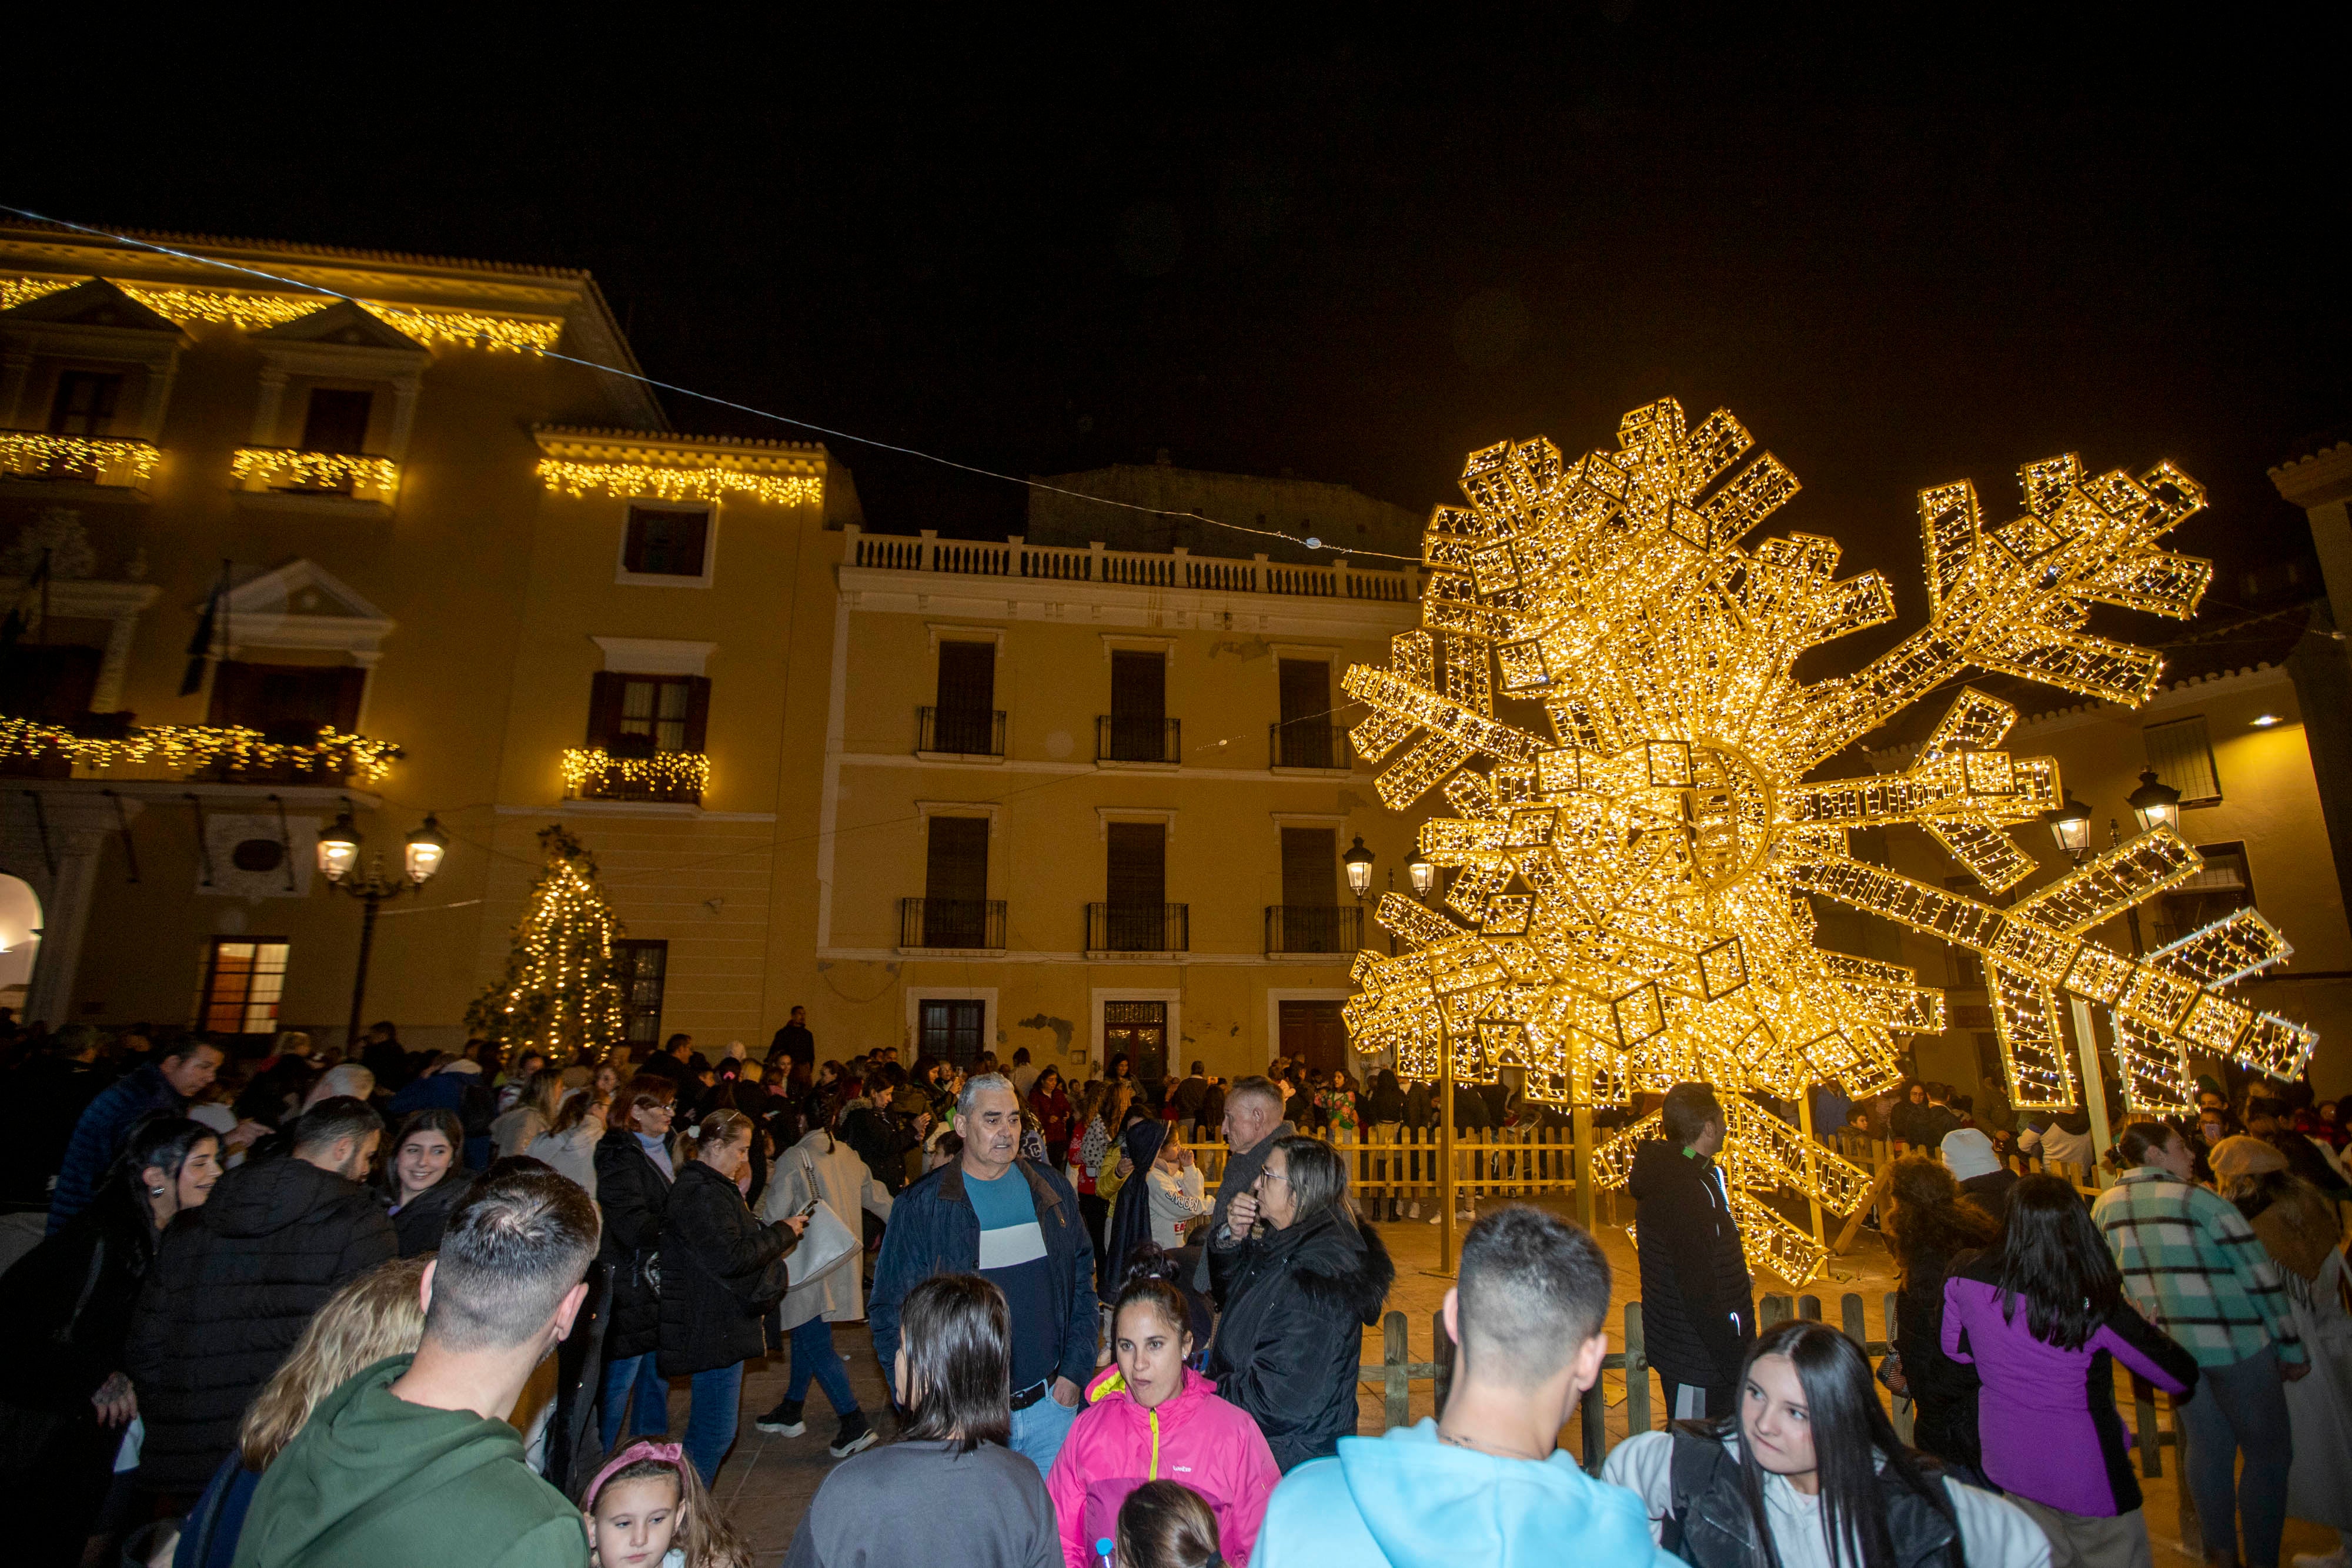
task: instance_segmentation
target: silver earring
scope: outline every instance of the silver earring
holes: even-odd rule
[[[164,1190],[162,1186],[151,1186],[149,1190],[151,1197],[160,1197],[163,1194]]]

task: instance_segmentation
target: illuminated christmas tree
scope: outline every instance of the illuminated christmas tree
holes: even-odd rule
[[[2038,866],[2011,835],[2061,803],[2056,764],[2000,748],[2019,712],[1989,692],[1960,686],[1908,768],[1867,779],[1813,775],[1859,738],[1979,669],[2132,706],[2158,689],[2161,656],[2085,629],[2095,604],[2187,618],[2211,569],[2158,542],[2202,505],[2202,490],[2172,465],[2092,475],[2071,454],[2024,467],[2019,512],[1990,522],[1965,481],[1920,493],[1929,617],[1925,627],[1853,673],[1800,679],[1800,654],[1895,616],[1893,589],[1874,571],[1840,579],[1835,541],[1801,532],[1746,541],[1798,489],[1795,477],[1723,411],[1691,428],[1668,399],[1624,416],[1617,447],[1571,461],[1542,439],[1474,453],[1462,482],[1468,507],[1438,508],[1424,538],[1423,628],[1395,636],[1389,664],[1351,667],[1343,688],[1371,712],[1351,735],[1391,810],[1437,791],[1451,809],[1420,829],[1420,853],[1454,875],[1437,908],[1390,893],[1377,919],[1408,945],[1393,956],[1359,954],[1346,1019],[1357,1044],[1413,1078],[1486,1082],[1515,1068],[1530,1099],[1604,1107],[1691,1079],[1725,1090],[1732,1201],[1751,1253],[1795,1282],[1820,1268],[1822,1248],[1742,1189],[1791,1186],[1843,1213],[1864,1201],[1870,1177],[1738,1095],[1797,1096],[1827,1079],[1863,1097],[1897,1082],[1903,1039],[1944,1029],[1944,998],[1906,967],[1819,946],[1813,899],[1891,920],[1981,957],[2012,1103],[2070,1110],[2081,1094],[2074,1056],[2061,1030],[2062,997],[2107,1009],[2129,1112],[2168,1114],[2192,1104],[2191,1050],[2287,1079],[2309,1060],[2313,1031],[2252,1006],[2233,984],[2287,957],[2283,936],[2249,908],[2143,957],[2119,954],[2090,933],[2140,901],[2198,874],[2200,858],[2167,826],[2144,833],[2002,907],[1858,858],[1849,831],[1914,824],[1994,894],[2018,887]],[[1592,1179],[1615,1186],[1654,1116],[1595,1151]]]
[[[546,1051],[553,1063],[599,1060],[623,1040],[626,1017],[613,947],[624,928],[598,886],[594,857],[560,823],[540,831],[547,870],[533,889],[528,908],[515,928],[505,977],[467,1008],[467,1027],[499,1046],[502,1060],[511,1061],[525,1046]]]

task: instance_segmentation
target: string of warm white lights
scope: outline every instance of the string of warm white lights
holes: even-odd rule
[[[584,463],[548,458],[541,462],[536,472],[551,491],[561,491],[576,497],[594,488],[616,498],[651,497],[667,501],[715,500],[729,493],[743,493],[757,500],[777,505],[820,504],[824,496],[821,476],[754,474],[714,465],[688,466],[613,463]]]
[[[144,483],[160,462],[161,450],[152,443],[131,439],[58,434],[38,432],[0,431],[0,475],[49,477],[75,471],[100,474],[101,482],[131,485]]]
[[[1373,710],[1352,737],[1393,810],[1438,789],[1453,810],[1420,829],[1421,854],[1455,874],[1439,909],[1391,893],[1377,915],[1411,950],[1357,956],[1346,1020],[1359,1047],[1412,1077],[1485,1082],[1517,1068],[1531,1099],[1606,1106],[1687,1080],[1790,1100],[1832,1078],[1860,1099],[1900,1078],[1899,1038],[1943,1029],[1943,998],[1906,967],[1820,948],[1811,897],[1830,898],[1981,956],[2013,1104],[2070,1109],[2080,1091],[2058,1012],[2060,990],[2108,1008],[2125,1051],[2125,1095],[2136,1111],[2180,1108],[2191,1047],[2280,1077],[2301,1070],[2314,1035],[2221,993],[2287,953],[2279,935],[2249,910],[2141,961],[2112,951],[2084,933],[2199,870],[2198,856],[2167,830],[2142,835],[2003,909],[1853,857],[1849,831],[1895,823],[1918,827],[1991,891],[2014,888],[2036,865],[2008,834],[2061,801],[2055,763],[1998,750],[2018,712],[1980,690],[1961,690],[1906,769],[1864,780],[1804,781],[1822,762],[1972,666],[2132,706],[2156,689],[2161,657],[2082,631],[2093,601],[2186,618],[2210,570],[2157,543],[2202,504],[2199,487],[2171,466],[2091,476],[2069,455],[2022,469],[2023,515],[1989,527],[1965,483],[1921,493],[1931,616],[1927,626],[1853,674],[1801,685],[1792,669],[1809,649],[1893,616],[1892,591],[1877,573],[1836,579],[1837,545],[1803,534],[1739,544],[1796,490],[1796,479],[1721,410],[1693,429],[1670,399],[1628,413],[1616,449],[1570,462],[1548,441],[1500,444],[1472,455],[1462,482],[1468,507],[1439,508],[1427,535],[1422,629],[1393,637],[1388,665],[1350,667],[1341,687]],[[1774,1117],[1732,1113],[1724,1155],[1736,1185],[1791,1186],[1829,1207],[1851,1210],[1864,1189]],[[1819,1266],[1820,1247],[1746,1199],[1742,1229],[1794,1281]],[[1522,727],[1496,707],[1498,695],[1541,706],[1549,733]],[[1623,1178],[1614,1153],[1593,1167],[1601,1186]]]
[[[385,776],[404,754],[399,745],[325,728],[314,742],[296,745],[268,742],[259,731],[239,727],[181,726],[133,727],[119,738],[79,736],[65,727],[21,717],[0,718],[0,758],[60,754],[76,766],[95,769],[154,762],[179,771],[219,766],[259,769],[285,767],[325,771],[371,781]]]
[[[320,298],[347,298],[322,291],[293,297],[262,291],[161,286],[117,280],[114,285],[139,303],[174,323],[199,321],[231,325],[247,331],[265,330],[316,313],[323,307]],[[417,307],[355,298],[352,303],[413,339],[495,350],[546,352],[560,340],[560,321],[513,317],[445,307]],[[0,276],[0,309],[6,309],[78,286],[83,279],[35,275]]]
[[[567,793],[577,793],[593,783],[638,788],[670,792],[692,792],[698,796],[709,789],[711,768],[708,756],[692,752],[657,752],[647,758],[616,758],[601,747],[566,749],[560,757],[560,772]]]
[[[237,449],[232,459],[232,476],[241,484],[257,483],[270,486],[310,490],[372,489],[388,499],[398,486],[398,465],[387,457],[270,447]]]
[[[1423,558],[1366,549],[1326,544],[1318,536],[1304,537],[1212,517],[1197,510],[1181,511],[1118,500],[939,455],[908,444],[893,443],[803,420],[645,375],[633,370],[562,353],[550,347],[539,350],[547,358],[564,361],[793,428],[878,450],[887,451],[970,474],[1115,509],[1171,519],[1193,521],[1229,531],[1258,536],[1342,556],[1397,560],[1419,566]],[[196,263],[226,268],[333,298],[352,298],[312,283],[134,236],[0,204],[1,212]]]

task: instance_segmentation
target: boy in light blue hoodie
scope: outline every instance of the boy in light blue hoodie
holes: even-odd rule
[[[1597,1378],[1607,1346],[1603,1325],[1611,1297],[1610,1266],[1592,1237],[1575,1224],[1529,1207],[1512,1205],[1482,1218],[1464,1243],[1458,1285],[1444,1297],[1444,1319],[1458,1347],[1454,1385],[1443,1419],[1392,1430],[1381,1438],[1343,1437],[1338,1457],[1303,1464],[1284,1479],[1270,1499],[1251,1568],[1421,1568],[1473,1563],[1494,1568],[1573,1562],[1599,1568],[1651,1568],[1675,1562],[1654,1544],[1643,1503],[1631,1491],[1593,1479],[1555,1446],[1558,1434]]]

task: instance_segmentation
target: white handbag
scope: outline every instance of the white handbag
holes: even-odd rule
[[[821,1196],[813,1166],[803,1151],[803,1172],[814,1206],[796,1247],[786,1259],[788,1287],[794,1290],[825,1276],[863,1251],[863,1241]]]

